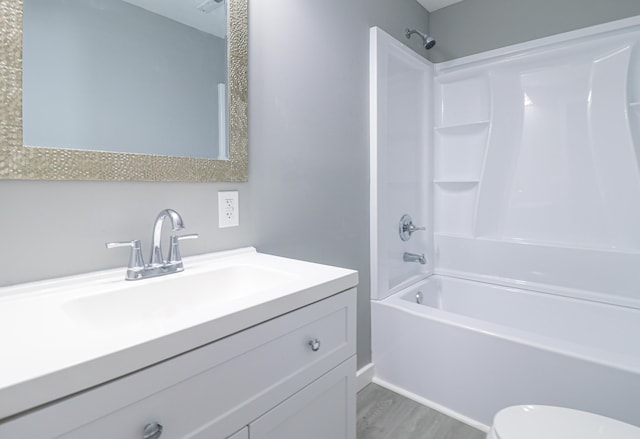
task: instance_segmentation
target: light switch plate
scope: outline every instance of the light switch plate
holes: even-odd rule
[[[239,226],[239,206],[238,191],[219,191],[218,194],[219,228],[223,228]]]

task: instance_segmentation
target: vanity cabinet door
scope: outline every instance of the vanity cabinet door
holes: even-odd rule
[[[356,439],[356,425],[355,380],[356,360],[354,356],[309,385],[249,425],[250,439]]]

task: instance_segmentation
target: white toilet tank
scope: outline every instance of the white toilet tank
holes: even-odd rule
[[[602,416],[573,409],[549,406],[533,405],[520,405],[506,408],[498,412],[494,418],[492,429],[487,435],[487,439],[566,439],[570,438],[591,439],[640,439],[640,428],[626,423]]]

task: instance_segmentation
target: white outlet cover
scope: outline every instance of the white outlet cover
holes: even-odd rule
[[[218,196],[219,228],[223,228],[239,226],[239,202],[238,191],[219,191]]]

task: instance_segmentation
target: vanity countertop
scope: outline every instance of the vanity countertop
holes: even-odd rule
[[[0,346],[2,353],[0,364],[0,420],[32,408],[89,388],[154,364],[358,285],[358,275],[356,271],[258,253],[253,247],[184,258],[185,272],[133,282],[124,281],[125,268],[121,268],[50,280],[0,288]]]

